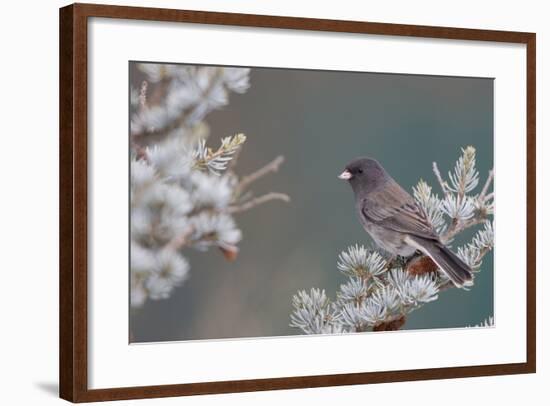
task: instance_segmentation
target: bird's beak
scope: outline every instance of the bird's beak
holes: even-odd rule
[[[340,179],[347,180],[351,179],[352,175],[351,172],[346,169],[337,177]]]

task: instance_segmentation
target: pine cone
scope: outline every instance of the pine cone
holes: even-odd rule
[[[421,275],[438,271],[438,267],[432,260],[432,259],[427,256],[422,255],[411,259],[406,265],[405,269],[409,274],[414,275]]]
[[[398,330],[404,325],[406,321],[406,317],[404,315],[399,318],[388,322],[380,323],[376,325],[373,327],[373,331],[394,331]]]

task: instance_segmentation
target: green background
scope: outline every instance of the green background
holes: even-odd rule
[[[287,159],[279,172],[264,178],[253,187],[256,195],[271,191],[288,193],[292,199],[291,203],[272,202],[237,215],[236,219],[243,234],[238,260],[229,263],[217,249],[206,253],[188,251],[187,256],[191,264],[190,278],[166,300],[147,302],[143,308],[131,313],[131,324],[135,342],[291,335],[301,332],[288,326],[292,295],[299,289],[324,288],[331,298],[346,278],[336,270],[336,261],[339,253],[351,244],[370,244],[371,240],[360,225],[356,216],[351,188],[336,177],[351,159],[361,156],[375,157],[402,186],[409,190],[422,178],[441,195],[431,168],[435,160],[444,174],[454,165],[462,147],[473,145],[477,150],[477,161],[482,183],[493,164],[493,80],[489,78],[470,78],[280,69],[252,68],[251,87],[244,95],[231,94],[228,106],[207,116],[206,120],[211,127],[210,146],[217,146],[221,137],[243,132],[248,136],[237,166],[238,175],[248,174],[282,153]],[[441,293],[439,299],[410,314],[405,329],[462,327],[479,323],[493,314],[493,258],[490,252],[485,258],[474,287],[469,291],[450,289]],[[467,242],[475,230],[470,230],[455,240],[455,246]]]

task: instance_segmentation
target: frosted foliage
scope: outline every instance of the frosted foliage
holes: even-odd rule
[[[493,317],[491,316],[484,320],[480,323],[474,326],[475,327],[491,327],[495,326],[495,322]]]
[[[484,223],[484,227],[476,233],[471,242],[464,246],[458,248],[458,256],[475,271],[479,270],[482,264],[482,258],[486,252],[493,248],[494,244],[494,235],[493,226],[491,222],[488,221]]]
[[[180,126],[192,126],[203,120],[209,112],[227,105],[230,92],[243,93],[250,87],[249,79],[250,69],[246,68],[234,68],[199,66],[167,65],[159,64],[143,63],[138,66],[149,82],[165,88],[166,94],[161,102],[139,110],[132,116],[131,129],[132,134],[145,133],[155,133]]]
[[[295,310],[291,315],[291,325],[298,327],[307,334],[322,334],[343,332],[340,327],[335,310],[328,299],[324,290],[312,288],[310,292],[300,291],[293,297],[293,305]]]
[[[413,188],[413,195],[417,201],[424,210],[433,227],[440,233],[444,230],[446,226],[443,208],[443,204],[438,195],[432,193],[432,189],[425,181],[421,180],[416,187]]]
[[[337,267],[342,273],[352,275],[376,276],[383,272],[387,263],[382,256],[377,252],[368,250],[362,246],[354,245],[356,246],[349,247],[348,250],[341,253],[338,258]]]
[[[428,265],[424,265],[426,257],[403,258],[388,260],[380,252],[356,244],[341,252],[336,261],[336,269],[348,278],[337,290],[335,300],[331,301],[324,290],[299,291],[292,300],[293,308],[290,317],[290,325],[306,334],[341,333],[400,329],[405,322],[407,315],[427,304],[434,306],[443,290],[454,287],[443,273]],[[492,221],[489,216],[493,213],[493,194],[488,192],[494,175],[491,171],[482,189],[475,194],[479,181],[479,174],[475,166],[475,148],[470,146],[463,149],[447,181],[442,178],[437,165],[433,164],[434,174],[441,189],[441,196],[433,192],[432,187],[422,180],[413,188],[413,196],[440,237],[441,241],[448,244],[458,234],[471,227],[482,225],[468,244],[458,248],[457,253],[476,273],[480,271],[484,255],[493,248],[494,235]],[[491,316],[481,326],[492,325],[493,320]]]
[[[206,251],[217,247],[228,260],[235,259],[243,233],[232,213],[244,211],[242,205],[249,209],[259,204],[247,188],[251,182],[244,184],[234,171],[237,157],[247,138],[244,134],[221,137],[214,149],[207,140],[210,134],[205,118],[208,113],[227,104],[231,93],[245,93],[250,86],[250,69],[156,64],[146,63],[138,66],[144,79],[140,88],[131,87],[130,237],[131,306],[138,309],[148,301],[166,299],[191,276],[191,266],[186,257],[186,251],[192,249]],[[276,193],[269,195],[288,201],[288,196]],[[269,167],[262,174],[278,169]],[[262,203],[272,199],[263,197]]]

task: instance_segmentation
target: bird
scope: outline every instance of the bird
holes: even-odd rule
[[[355,205],[360,222],[365,230],[379,247],[394,256],[410,257],[418,251],[429,257],[452,282],[457,287],[462,288],[473,285],[472,269],[444,244],[433,227],[425,211],[408,192],[403,189],[388,173],[376,159],[365,157],[361,157],[350,162],[338,177],[351,185],[355,196]]]

